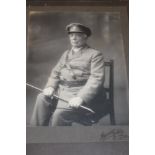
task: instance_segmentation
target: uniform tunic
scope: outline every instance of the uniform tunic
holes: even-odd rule
[[[72,49],[65,51],[61,58],[57,64],[52,71],[47,83],[45,87],[53,87],[58,93],[59,97],[68,101],[74,97],[80,97],[83,99],[84,103],[88,105],[93,103],[93,100],[98,93],[103,84],[104,80],[104,64],[103,57],[102,53],[96,50],[91,48],[87,45],[86,45],[79,50],[76,54]],[[69,107],[68,103],[59,100],[55,109],[54,102],[51,98],[46,96],[41,93],[38,95],[37,99],[32,116],[30,124],[33,126],[44,125],[49,125],[50,119],[52,121],[51,126],[61,126],[72,125],[72,122],[79,122],[85,118],[78,108],[76,109]],[[53,114],[51,112],[51,111],[55,110]],[[51,119],[51,113],[53,118]],[[51,107],[54,106],[54,108]]]
[[[72,49],[70,50],[65,51],[61,58],[55,67],[52,71],[50,76],[46,85],[46,87],[53,87],[53,88],[58,90],[58,93],[59,97],[69,101],[71,98],[76,96],[81,97],[86,104],[89,104],[93,98],[94,98],[103,84],[104,80],[104,62],[102,53],[94,49],[89,47],[90,46],[86,45],[85,46],[81,48],[81,50],[75,53]],[[57,106],[57,108],[69,108],[68,104],[60,100],[59,99]]]

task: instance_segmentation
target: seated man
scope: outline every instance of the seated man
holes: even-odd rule
[[[91,102],[99,92],[101,87],[103,86],[104,76],[104,64],[103,57],[102,53],[92,48],[87,45],[87,40],[90,35],[91,37],[91,30],[87,27],[81,24],[77,23],[71,23],[66,27],[71,45],[71,49],[65,51],[57,64],[52,71],[44,90],[43,89],[43,93],[39,94],[34,108],[30,124],[33,126],[44,126],[49,125],[49,121],[52,114],[52,118],[51,125],[54,126],[67,126],[72,125],[73,122],[77,122],[83,119],[79,109],[80,105],[89,105]],[[57,93],[59,97],[64,99],[68,101],[68,103],[59,100],[54,110],[53,114],[51,113],[54,104],[53,102],[52,95],[55,93]]]

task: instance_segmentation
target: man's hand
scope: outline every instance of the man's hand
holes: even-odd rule
[[[43,93],[45,96],[52,97],[52,96],[54,93],[54,88],[50,87],[46,88],[43,90]]]
[[[76,97],[72,98],[69,102],[69,106],[74,108],[78,108],[83,102],[82,98],[78,97]]]

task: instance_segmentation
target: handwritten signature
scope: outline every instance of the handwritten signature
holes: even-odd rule
[[[102,141],[112,140],[115,141],[128,141],[129,140],[129,136],[125,133],[123,129],[113,129],[107,132],[103,131],[101,134],[100,139]]]

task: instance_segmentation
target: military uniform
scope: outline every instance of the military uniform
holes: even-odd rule
[[[90,104],[94,97],[98,94],[99,90],[103,84],[104,78],[104,62],[102,53],[92,48],[85,44],[78,52],[74,52],[73,49],[65,51],[57,64],[52,71],[47,83],[45,87],[53,87],[56,91],[59,97],[64,99],[68,101],[74,97],[81,97],[85,104]],[[69,104],[60,100],[59,100],[57,104],[56,109],[52,116],[52,126],[61,125],[71,125],[73,121],[77,122],[80,120],[82,116],[79,110],[69,107]],[[32,118],[32,125],[47,125],[51,114],[51,107],[53,103],[51,99],[40,94],[37,99],[37,103],[35,106]],[[41,115],[39,113],[39,109],[43,109]],[[40,106],[42,108],[37,108]]]

